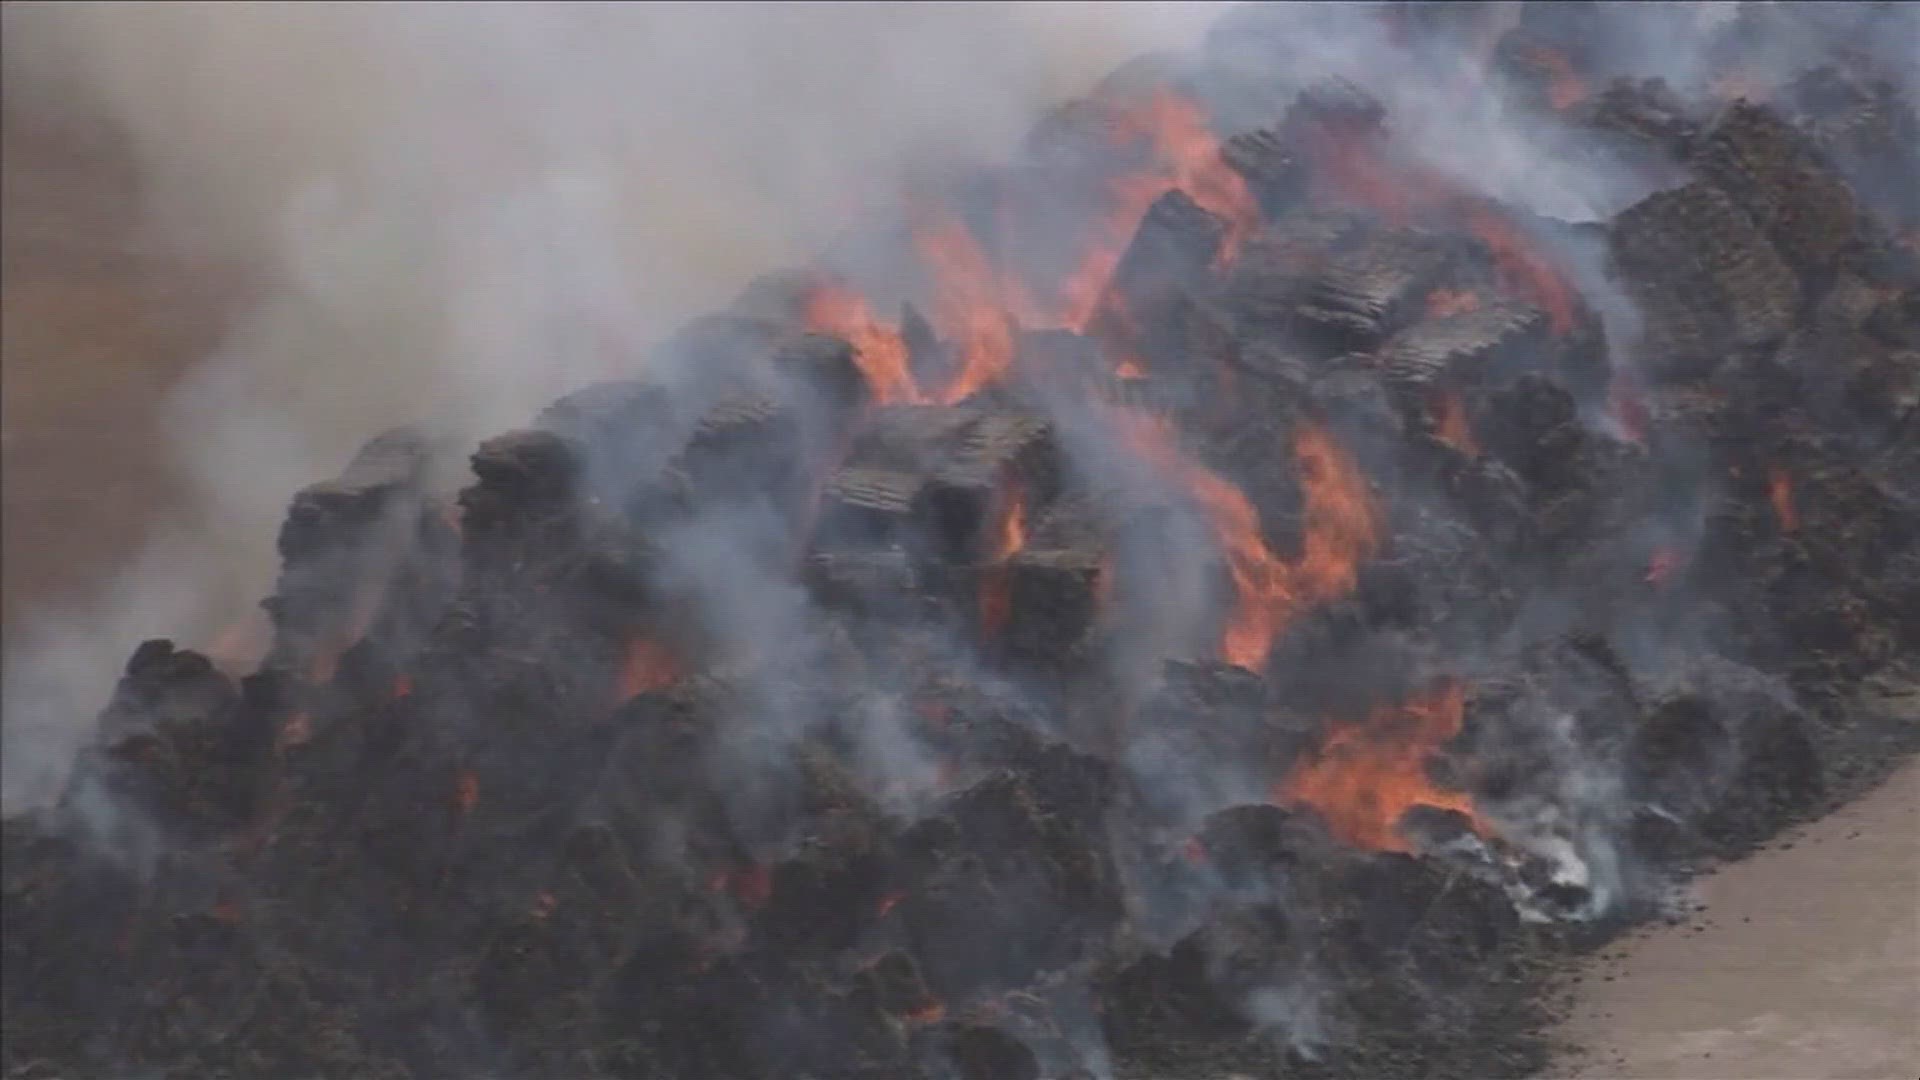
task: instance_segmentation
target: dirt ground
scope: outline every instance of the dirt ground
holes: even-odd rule
[[[1610,949],[1584,976],[1562,1035],[1587,1049],[1561,1075],[1579,1080],[1912,1080],[1920,1075],[1920,763],[1910,763],[1867,796],[1696,883],[1696,912],[1682,925],[1647,930]]]
[[[3,326],[3,412],[4,622],[11,629],[32,605],[70,596],[129,555],[151,523],[181,498],[157,420],[157,402],[186,368],[212,348],[243,290],[234,269],[182,262],[141,250],[134,228],[135,193],[131,178],[103,141],[8,114],[4,129]],[[1563,1074],[1580,1078],[1846,1080],[1920,1076],[1920,767],[1909,767],[1871,795],[1773,847],[1698,884],[1701,909],[1687,925],[1648,931],[1616,946],[1585,976],[1563,1036],[1590,1049]]]

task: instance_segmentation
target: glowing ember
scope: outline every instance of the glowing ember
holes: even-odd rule
[[[312,739],[312,723],[306,712],[297,712],[282,724],[279,734],[279,743],[283,748],[303,745]]]
[[[946,1008],[943,1002],[936,998],[926,1004],[907,1013],[903,1014],[903,1019],[914,1025],[929,1025],[938,1023],[945,1018]]]
[[[1590,94],[1584,81],[1574,69],[1570,59],[1562,52],[1554,48],[1542,47],[1530,51],[1527,59],[1546,72],[1549,78],[1548,99],[1551,106],[1555,111],[1564,111],[1584,101]]]
[[[404,673],[396,676],[392,690],[393,699],[403,699],[411,696],[413,688],[412,678]]]
[[[1799,524],[1791,477],[1784,469],[1776,468],[1770,470],[1768,480],[1768,492],[1771,505],[1782,532],[1789,533],[1797,531]]]
[[[746,908],[756,909],[765,905],[771,895],[773,884],[771,870],[765,866],[754,864],[743,868],[718,871],[709,878],[709,890],[716,892],[726,892]]]
[[[1140,413],[1122,413],[1123,430],[1137,450],[1198,502],[1221,543],[1235,591],[1235,603],[1223,635],[1222,659],[1252,671],[1261,670],[1277,634],[1306,606],[1351,590],[1359,562],[1371,554],[1375,544],[1376,512],[1365,480],[1356,466],[1318,427],[1304,426],[1296,433],[1294,448],[1306,500],[1304,550],[1300,563],[1290,566],[1275,556],[1265,541],[1256,511],[1240,488],[1180,453],[1168,426],[1157,419]]]
[[[1188,838],[1181,846],[1180,852],[1183,859],[1196,867],[1205,866],[1209,860],[1208,852],[1199,837]]]
[[[1125,358],[1119,363],[1115,373],[1118,378],[1129,381],[1143,379],[1148,375],[1138,360],[1131,358]]]
[[[814,288],[807,301],[804,318],[808,329],[842,338],[855,348],[855,362],[867,380],[873,399],[878,404],[915,403],[925,401],[912,376],[907,347],[898,330],[883,323],[874,316],[866,299],[858,294],[837,286],[825,285]]]
[[[536,897],[529,911],[529,916],[537,920],[543,920],[551,916],[557,910],[558,900],[551,891],[542,890]]]
[[[878,917],[884,918],[906,897],[904,892],[895,891],[888,893],[882,897],[876,909]]]
[[[1456,391],[1448,391],[1438,396],[1434,404],[1434,433],[1436,438],[1459,453],[1469,457],[1479,457],[1480,450],[1473,433],[1463,400]]]
[[[1419,805],[1459,811],[1475,821],[1476,831],[1482,831],[1469,795],[1440,787],[1428,776],[1427,761],[1434,751],[1460,732],[1466,692],[1459,682],[1450,681],[1401,705],[1381,708],[1361,723],[1337,726],[1318,749],[1300,762],[1278,788],[1277,802],[1311,805],[1326,821],[1331,832],[1344,842],[1365,849],[1406,852],[1411,849],[1398,830],[1403,814]]]
[[[467,815],[476,807],[480,793],[479,777],[470,770],[462,770],[456,775],[454,794],[454,804],[458,813],[463,816]]]
[[[263,610],[256,608],[245,617],[221,630],[213,639],[207,650],[208,658],[222,671],[229,674],[240,674],[252,671],[264,657],[271,641],[271,627]]]
[[[1427,297],[1425,303],[1426,312],[1431,317],[1441,318],[1475,311],[1482,305],[1479,296],[1471,290],[1459,290],[1443,288],[1436,288]]]
[[[1680,564],[1680,556],[1676,550],[1666,547],[1656,549],[1650,556],[1648,566],[1643,578],[1645,583],[1657,586],[1663,586]]]
[[[1636,444],[1644,444],[1647,431],[1649,416],[1637,384],[1622,374],[1616,373],[1608,388],[1608,411],[1624,438]]]
[[[617,684],[616,703],[623,704],[646,692],[662,689],[672,684],[678,677],[678,667],[673,655],[646,637],[636,635],[628,640]]]

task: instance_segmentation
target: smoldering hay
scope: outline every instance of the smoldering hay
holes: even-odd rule
[[[1915,484],[1916,268],[1911,88],[1884,43],[1914,25],[1899,6],[1668,8],[1564,4],[1245,6],[1220,17],[1197,48],[1145,56],[1045,114],[1000,161],[926,156],[873,182],[843,228],[660,341],[569,336],[624,301],[592,270],[603,239],[516,196],[459,201],[407,225],[442,238],[454,354],[491,371],[522,351],[604,355],[611,371],[568,370],[549,405],[473,435],[400,425],[368,441],[336,477],[300,485],[281,526],[264,657],[236,677],[169,639],[138,646],[52,808],[7,822],[7,1067],[203,1075],[744,1077],[1521,1076],[1543,1065],[1541,989],[1558,959],[1662,908],[1685,875],[1851,793],[1920,740],[1910,709],[1920,578]],[[323,223],[339,191],[313,194],[295,223]],[[421,318],[417,296],[381,294],[396,319]],[[366,283],[316,256],[314,280]]]

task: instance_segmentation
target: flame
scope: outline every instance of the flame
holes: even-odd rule
[[[1123,125],[1143,134],[1151,143],[1153,155],[1169,174],[1170,186],[1180,188],[1197,204],[1223,220],[1226,226],[1219,257],[1222,264],[1230,264],[1236,257],[1242,243],[1260,224],[1261,212],[1245,182],[1221,157],[1221,146],[1198,103],[1162,87],[1148,99],[1145,107],[1125,119]],[[1140,205],[1133,219],[1135,229],[1149,204],[1166,191],[1164,187]]]
[[[884,918],[904,899],[906,894],[901,891],[894,891],[886,894],[881,898],[877,906],[877,917]]]
[[[1468,228],[1490,249],[1505,286],[1547,312],[1554,335],[1564,335],[1574,327],[1575,304],[1573,290],[1554,266],[1528,244],[1518,229],[1504,215],[1484,205],[1471,207],[1467,213]]]
[[[397,700],[412,696],[413,684],[410,675],[403,673],[396,676],[392,690],[392,697]]]
[[[1306,606],[1341,594],[1353,588],[1359,561],[1371,554],[1375,544],[1376,514],[1364,476],[1323,430],[1308,424],[1295,433],[1294,448],[1306,500],[1303,554],[1298,564],[1289,565],[1275,556],[1265,541],[1257,512],[1240,488],[1179,452],[1168,425],[1146,413],[1122,412],[1123,432],[1138,451],[1196,499],[1221,543],[1235,591],[1235,604],[1224,631],[1221,654],[1226,662],[1254,671],[1261,669],[1280,631]]]
[[[857,293],[837,285],[819,285],[811,290],[805,305],[804,320],[809,330],[841,337],[855,349],[855,361],[868,383],[874,402],[878,404],[918,403],[925,400],[916,383],[910,367],[908,350],[898,330],[875,317],[866,299]]]
[[[1434,434],[1439,440],[1459,453],[1469,457],[1479,457],[1480,449],[1474,436],[1464,403],[1458,392],[1450,390],[1438,396],[1434,403]]]
[[[1147,373],[1138,360],[1132,357],[1122,358],[1118,365],[1115,373],[1118,378],[1129,381],[1147,378]]]
[[[1425,299],[1425,309],[1428,317],[1443,318],[1478,310],[1481,305],[1480,297],[1474,291],[1443,288],[1435,288]]]
[[[1435,689],[1401,704],[1378,709],[1363,722],[1335,727],[1320,747],[1297,764],[1279,787],[1277,802],[1310,805],[1322,815],[1334,836],[1353,846],[1373,850],[1405,852],[1411,849],[1397,829],[1402,815],[1420,805],[1459,811],[1473,820],[1476,831],[1484,831],[1469,795],[1439,787],[1427,774],[1427,760],[1434,751],[1460,732],[1465,702],[1464,685],[1451,679]]]
[[[479,776],[470,769],[463,769],[456,775],[454,793],[454,804],[457,811],[463,817],[471,812],[477,805],[480,792]]]
[[[646,692],[662,689],[672,684],[678,677],[678,664],[671,654],[648,638],[636,634],[628,639],[621,669],[618,677],[617,704],[623,704]]]
[[[933,276],[935,284],[933,323],[943,338],[959,345],[960,367],[952,382],[935,397],[943,405],[962,401],[998,378],[1011,364],[1014,346],[1013,329],[1008,314],[1008,288],[973,235],[960,220],[944,213],[933,213],[914,232],[914,246]]]
[[[1786,533],[1796,532],[1799,524],[1791,476],[1786,470],[1777,467],[1770,470],[1768,478],[1768,495],[1774,513],[1782,531]]]
[[[1553,110],[1563,112],[1587,99],[1590,92],[1585,82],[1575,70],[1569,57],[1562,51],[1549,47],[1537,47],[1527,50],[1525,56],[1527,60],[1545,71],[1549,78],[1548,100]]]

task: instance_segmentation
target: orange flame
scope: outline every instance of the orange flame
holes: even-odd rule
[[[933,214],[914,234],[915,248],[935,279],[933,322],[943,338],[958,344],[961,366],[953,381],[936,396],[941,404],[960,402],[996,379],[1011,365],[1014,343],[1006,289],[978,242],[961,221],[946,214]]]
[[[1480,449],[1474,436],[1464,403],[1457,391],[1447,391],[1437,397],[1434,403],[1435,423],[1434,434],[1439,440],[1459,453],[1469,457],[1479,457]]]
[[[1442,318],[1478,310],[1481,305],[1480,297],[1472,290],[1459,290],[1444,288],[1435,288],[1427,297],[1425,303],[1426,312],[1429,317]]]
[[[1237,597],[1223,635],[1222,656],[1226,662],[1254,671],[1261,669],[1280,631],[1306,606],[1352,590],[1359,562],[1371,554],[1376,542],[1376,512],[1363,475],[1322,429],[1308,425],[1297,431],[1293,445],[1306,498],[1304,549],[1300,562],[1290,566],[1275,556],[1265,541],[1257,512],[1240,488],[1179,452],[1167,424],[1144,413],[1122,413],[1123,431],[1138,450],[1196,499],[1220,540]]]
[[[1262,211],[1242,178],[1223,161],[1220,145],[1198,104],[1163,87],[1136,108],[1119,110],[1113,118],[1113,141],[1142,147],[1146,161],[1139,167],[1109,178],[1105,184],[1105,208],[1091,230],[1083,254],[1055,291],[1057,302],[1051,318],[1026,318],[1037,325],[1057,325],[1085,332],[1100,310],[1112,275],[1150,206],[1170,190],[1180,188],[1198,205],[1224,220],[1227,227],[1216,262],[1230,266],[1247,237],[1259,227]]]
[[[811,290],[806,303],[804,319],[809,330],[841,337],[855,349],[855,361],[868,383],[874,402],[878,404],[917,403],[924,400],[912,375],[907,347],[898,330],[874,317],[866,298],[837,285],[820,285]]]
[[[1795,503],[1792,480],[1788,472],[1780,468],[1774,468],[1769,471],[1768,492],[1771,506],[1782,531],[1786,533],[1796,532],[1799,526],[1797,508]]]
[[[1024,489],[1017,479],[1009,479],[1003,488],[997,519],[986,558],[989,565],[982,577],[980,601],[982,625],[987,634],[996,634],[1003,628],[1011,613],[1010,581],[1007,562],[1026,545]]]
[[[480,793],[480,785],[478,775],[469,769],[463,769],[456,776],[453,797],[454,805],[458,813],[463,817],[471,812],[476,807]]]
[[[1450,680],[1436,689],[1400,705],[1381,708],[1360,723],[1337,726],[1318,749],[1301,761],[1279,787],[1277,802],[1315,807],[1336,837],[1350,845],[1371,850],[1407,852],[1411,849],[1397,828],[1405,812],[1419,805],[1459,811],[1474,821],[1476,831],[1484,831],[1468,795],[1439,787],[1427,774],[1427,761],[1432,753],[1461,730],[1465,697],[1463,684]]]
[[[662,689],[672,684],[678,677],[678,665],[672,654],[646,637],[635,635],[627,641],[623,663],[618,677],[617,704],[623,704],[646,692]]]

